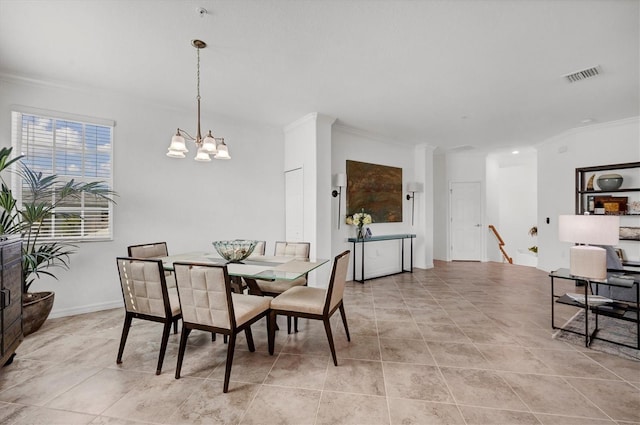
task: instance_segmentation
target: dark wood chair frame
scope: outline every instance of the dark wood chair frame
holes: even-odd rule
[[[132,253],[133,250],[138,247],[150,246],[153,245],[153,246],[160,245],[164,247],[164,256],[169,256],[168,252],[167,243],[165,242],[153,242],[155,243],[150,243],[131,245],[127,247],[128,255],[131,258],[139,258],[134,255]],[[177,322],[175,322],[173,332],[174,330],[174,334],[177,334],[178,330]],[[141,258],[145,258],[143,257],[139,257]]]
[[[117,364],[121,364],[124,350],[131,325],[133,319],[146,320],[165,324],[164,325],[158,362],[157,364],[156,375],[160,375],[168,342],[169,335],[172,323],[177,330],[177,323],[182,317],[181,313],[172,317],[172,313],[168,293],[164,272],[163,265],[161,260],[135,258],[133,257],[118,257],[117,262],[124,260],[128,261],[132,260],[135,261],[155,263],[158,265],[159,273],[161,281],[161,287],[165,311],[165,318],[151,315],[126,311],[120,343],[117,358]],[[120,268],[118,265],[118,271],[121,282],[121,289],[123,298],[127,296],[122,287],[122,277],[120,274]]]
[[[330,321],[331,316],[339,309],[348,341],[350,341],[350,336],[343,301],[342,299],[333,309],[330,309],[331,299],[331,294],[333,290],[338,260],[351,252],[347,250],[335,257],[331,275],[327,291],[327,296],[322,314],[317,314],[298,312],[287,310],[281,310],[272,308],[269,314],[269,322],[271,323],[269,337],[269,353],[273,354],[275,338],[275,330],[274,326],[276,321],[277,314],[319,320],[323,321],[333,360],[335,366],[338,366]]]
[[[153,245],[153,246],[157,245],[161,245],[164,246],[164,256],[168,256],[169,254],[168,255],[167,243],[165,242],[155,242],[153,243],[149,243],[132,245],[127,248],[129,258],[130,257],[134,257],[136,256],[132,254],[133,249],[138,248],[136,247],[141,247]]]
[[[229,309],[230,329],[228,329],[188,322],[183,319],[182,333],[180,341],[175,378],[179,380],[188,337],[192,330],[200,330],[208,332],[224,334],[226,343],[228,337],[225,373],[223,388],[224,393],[228,392],[229,383],[235,348],[236,335],[244,330],[248,346],[250,352],[255,352],[255,347],[250,326],[262,318],[267,317],[270,310],[269,309],[237,327],[232,298],[232,287],[231,282],[226,265],[216,265],[196,263],[178,262],[173,264],[175,268],[182,266],[200,266],[212,268],[223,268],[225,282],[227,302]],[[269,353],[273,356],[273,341],[269,339]],[[267,326],[268,334],[272,333],[271,328],[272,324],[267,320]],[[180,291],[178,288],[178,294],[180,297]]]

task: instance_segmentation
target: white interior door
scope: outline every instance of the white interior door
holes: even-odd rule
[[[481,204],[481,186],[480,182],[455,182],[451,184],[450,196],[451,238],[451,260],[456,261],[482,261],[482,236],[483,232]]]
[[[303,230],[304,220],[303,196],[304,192],[303,187],[303,168],[290,170],[285,172],[285,236],[287,241],[303,241]]]

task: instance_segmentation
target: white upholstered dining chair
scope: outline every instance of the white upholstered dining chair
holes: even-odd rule
[[[275,338],[275,323],[277,314],[319,320],[323,321],[333,360],[335,366],[338,366],[331,328],[330,319],[336,310],[340,311],[348,342],[350,338],[343,301],[343,297],[349,260],[350,252],[347,250],[335,257],[329,284],[327,289],[304,286],[296,286],[291,288],[274,298],[271,302],[271,311],[269,315],[270,328],[269,339],[269,349],[272,351]]]
[[[149,258],[156,258],[168,256],[167,242],[155,242],[153,243],[131,245],[127,247],[128,255],[129,257],[146,259]],[[170,295],[177,297],[177,294],[175,278],[173,272],[165,270],[164,273],[167,287],[169,290]],[[177,321],[174,324],[174,334],[178,332],[177,325]]]
[[[125,308],[125,317],[117,359],[117,364],[121,364],[124,349],[133,318],[163,323],[164,325],[156,374],[160,374],[167,346],[171,326],[172,322],[177,329],[177,321],[182,317],[177,292],[171,291],[167,287],[162,261],[151,259],[143,259],[128,257],[117,257],[117,263]]]
[[[140,258],[156,258],[169,256],[166,242],[156,242],[154,243],[132,245],[127,247],[129,257]],[[166,281],[169,288],[175,287],[175,279],[171,271],[165,271]]]
[[[183,315],[183,324],[178,356],[175,378],[179,380],[189,334],[194,329],[223,334],[228,337],[226,365],[223,392],[228,392],[229,383],[237,334],[244,330],[250,352],[255,352],[255,347],[250,326],[258,320],[267,316],[272,298],[268,297],[240,294],[233,292],[226,265],[209,265],[189,263],[174,263],[178,292]],[[271,324],[267,319],[267,331],[271,334]],[[273,353],[272,341],[269,341],[269,353]]]
[[[307,286],[307,274],[294,280],[286,280],[278,279],[271,281],[255,279],[259,292],[252,291],[250,287],[249,293],[255,295],[262,295],[275,297],[289,289],[296,286]],[[293,242],[279,241],[275,243],[274,252],[274,256],[287,257],[308,260],[310,253],[310,242]],[[291,321],[289,316],[287,319],[287,331],[291,334]],[[296,316],[294,319],[294,332],[298,332],[298,321]]]

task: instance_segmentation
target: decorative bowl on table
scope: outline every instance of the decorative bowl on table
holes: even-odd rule
[[[238,239],[234,240],[224,240],[211,242],[220,256],[230,262],[240,262],[247,258],[253,251],[258,241],[254,240],[245,240]]]

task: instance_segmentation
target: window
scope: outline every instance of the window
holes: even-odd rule
[[[114,123],[111,121],[72,116],[43,111],[27,111],[12,111],[12,141],[14,152],[24,155],[22,162],[35,172],[42,172],[44,176],[56,174],[63,183],[73,180],[80,183],[103,182],[110,190],[112,186],[112,144]],[[43,239],[72,240],[103,240],[112,238],[112,207],[110,202],[94,195],[85,194],[79,199],[72,199],[58,205],[41,235]],[[14,186],[18,201],[24,203],[29,201],[30,193],[23,181],[19,186]],[[51,202],[55,201],[55,194],[51,194]]]

